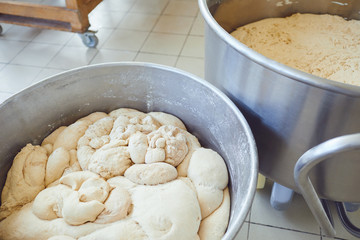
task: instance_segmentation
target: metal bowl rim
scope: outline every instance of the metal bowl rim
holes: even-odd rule
[[[9,102],[22,95],[32,91],[38,88],[41,88],[50,83],[56,82],[59,77],[63,78],[79,72],[85,71],[88,69],[92,69],[108,67],[144,67],[150,69],[156,69],[164,71],[169,71],[178,74],[186,76],[204,86],[212,91],[222,99],[231,109],[239,120],[243,127],[248,140],[250,150],[249,155],[251,156],[250,163],[250,167],[247,171],[251,171],[249,180],[250,184],[249,189],[246,193],[244,204],[242,204],[242,208],[240,209],[232,220],[234,228],[233,227],[227,231],[224,239],[228,238],[233,239],[239,231],[243,223],[252,204],[256,191],[258,168],[258,155],[255,140],[251,130],[244,116],[232,101],[220,90],[208,82],[190,73],[177,68],[153,63],[141,62],[111,62],[107,63],[103,63],[84,66],[68,70],[46,78],[39,82],[26,88],[15,94],[0,104],[0,109]]]
[[[360,86],[352,85],[339,82],[320,77],[301,71],[278,62],[267,57],[263,55],[248,47],[233,37],[218,24],[210,12],[207,4],[207,0],[198,0],[198,4],[202,15],[204,19],[208,25],[223,41],[229,44],[232,48],[252,61],[270,70],[292,79],[299,82],[315,87],[345,95],[356,97],[360,97]]]

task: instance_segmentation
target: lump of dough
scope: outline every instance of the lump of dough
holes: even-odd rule
[[[110,193],[104,204],[105,204],[105,208],[97,218],[94,223],[111,223],[122,219],[126,217],[131,209],[131,198],[129,193],[125,188],[118,186],[113,189]]]
[[[66,185],[70,187],[74,190],[79,190],[82,184],[87,180],[93,178],[97,179],[99,176],[98,174],[88,171],[77,171],[79,172],[74,172],[66,175],[60,178],[59,183]]]
[[[68,150],[75,149],[76,149],[78,140],[83,136],[86,130],[91,123],[91,121],[89,120],[79,120],[74,123],[70,125],[61,132],[56,139],[56,140],[53,145],[54,150],[60,147],[63,147]]]
[[[110,191],[110,186],[104,179],[100,178],[90,178],[85,181],[82,184],[78,191],[79,193],[79,198],[81,202],[87,202],[92,200],[96,200],[102,203],[103,203],[108,196],[108,195]]]
[[[189,164],[188,172],[188,176],[194,183],[206,186],[212,186],[222,190],[227,186],[228,182],[228,175],[227,168],[225,162],[220,155],[216,152],[210,149],[202,148],[198,148],[193,154]]]
[[[71,236],[76,239],[80,238],[79,237],[87,235],[99,229],[106,227],[106,225],[102,224],[97,224],[90,222],[78,226],[74,226],[67,224],[63,218],[57,218],[53,220],[43,220],[34,215],[32,211],[32,203],[28,203],[21,208],[21,210],[15,212],[5,219],[0,222],[0,233],[1,239],[21,240],[45,240],[53,236],[60,235],[64,235]]]
[[[45,185],[47,186],[53,182],[61,177],[65,169],[69,166],[70,162],[70,156],[69,151],[62,147],[61,147],[56,149],[56,150],[52,152],[48,159],[46,166]]]
[[[139,224],[150,239],[156,239],[183,240],[196,239],[198,230],[200,225],[201,216],[199,204],[197,200],[196,194],[183,180],[175,180],[167,183],[153,186],[139,185],[130,190],[133,202],[133,210],[130,216],[134,220],[139,223]]]
[[[147,137],[144,133],[138,132],[134,133],[136,134],[131,135],[129,139],[128,150],[132,161],[137,164],[144,163],[145,161],[145,157],[147,150],[148,146]]]
[[[79,238],[79,240],[115,240],[113,239],[120,240],[145,240],[149,239],[137,222],[134,221],[129,219],[130,220],[126,220],[120,221],[107,227],[94,232],[86,236]]]
[[[148,140],[149,146],[148,151],[145,157],[145,162],[148,163],[159,162],[164,161],[176,167],[182,162],[188,152],[187,140],[185,135],[181,129],[170,125],[166,125],[159,128],[159,129],[148,134]],[[154,149],[159,149],[165,151],[165,159],[160,158],[158,157],[163,155],[159,154],[153,154]]]
[[[193,154],[190,160],[188,171],[188,177],[191,179],[195,186],[200,204],[202,216],[202,219],[206,217],[214,211],[220,204],[222,199],[223,189],[227,186],[228,182],[228,174],[225,162],[219,154],[214,151],[210,149],[202,148],[198,148]]]
[[[115,110],[114,110],[109,113],[109,116],[113,117],[115,119],[119,117],[121,115],[133,112],[139,113],[143,113],[135,109],[129,108],[120,108]]]
[[[133,182],[138,184],[147,185],[153,185],[166,183],[171,181],[177,178],[177,173],[176,168],[169,164],[160,162],[159,163],[141,164],[137,164],[133,165],[126,170],[124,176]]]
[[[201,214],[202,218],[205,218],[211,214],[214,210],[218,208],[221,203],[223,199],[223,191],[217,188],[215,188],[211,186],[202,186],[204,185],[195,184],[195,188],[197,193],[198,199],[201,209]]]
[[[99,120],[103,118],[108,117],[108,114],[107,114],[103,112],[96,112],[92,113],[78,120],[86,120],[92,122],[90,123],[94,123]]]
[[[84,136],[81,137],[78,142],[78,148],[82,146],[89,146],[95,149],[97,149],[108,143],[110,140],[109,136],[108,136],[113,126],[114,121],[113,118],[109,117],[105,117],[97,121],[88,127],[88,128],[85,132]]]
[[[58,235],[48,238],[48,240],[77,240],[74,238],[69,236],[63,235]]]
[[[1,196],[2,204],[0,208],[0,219],[7,217],[13,211],[27,203],[33,200],[40,191],[45,188],[45,167],[47,159],[47,153],[45,149],[39,146],[34,146],[31,144],[27,144],[16,156],[10,169],[7,175],[7,178]]]
[[[194,153],[196,149],[200,148],[201,146],[197,138],[193,135],[188,132],[185,132],[185,133],[187,140],[188,152],[186,156],[182,162],[177,166],[178,175],[182,177],[187,177],[188,166],[193,153]]]
[[[99,149],[92,155],[88,168],[91,171],[97,173],[101,176],[107,179],[115,176],[119,176],[123,175],[127,168],[131,166],[132,162],[130,158],[130,155],[126,147],[121,146],[119,147],[111,147],[109,143],[103,147]]]
[[[60,127],[55,130],[44,139],[41,145],[42,146],[49,144],[53,145],[55,142],[60,133],[65,130],[66,126],[62,126]]]
[[[51,220],[62,216],[63,200],[73,192],[73,190],[67,186],[60,184],[53,187],[46,188],[39,193],[34,200],[32,207],[33,214],[39,218],[45,220]]]
[[[69,151],[70,157],[69,167],[65,168],[63,175],[65,175],[73,172],[80,171],[82,170],[77,158],[77,151],[73,149]]]
[[[88,167],[90,163],[92,157],[96,150],[92,148],[89,146],[82,146],[77,149],[77,158],[82,170],[88,170]]]
[[[144,113],[140,112],[128,112],[118,116],[115,121],[111,132],[109,135],[112,140],[125,140],[127,141],[130,136],[138,131],[147,134],[159,128],[162,125],[150,116]]]
[[[123,176],[118,176],[108,179],[107,182],[109,183],[112,188],[120,187],[125,189],[129,191],[133,188],[137,186],[137,184],[136,184],[125,177]]]
[[[159,122],[162,125],[171,125],[179,128],[186,131],[187,130],[183,122],[178,118],[173,115],[162,112],[151,112],[147,114],[149,115]]]
[[[92,200],[87,202],[80,202],[78,192],[73,192],[65,198],[63,204],[62,215],[64,219],[68,224],[73,225],[80,225],[89,221],[94,222],[97,217],[105,208],[104,204],[96,200]]]
[[[224,235],[228,224],[230,212],[230,197],[229,190],[230,189],[226,188],[223,195],[224,195],[223,200],[220,206],[210,215],[201,221],[199,232],[200,239],[213,240],[220,240]]]

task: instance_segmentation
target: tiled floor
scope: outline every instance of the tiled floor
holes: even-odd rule
[[[99,45],[94,49],[89,49],[83,45],[78,35],[73,33],[38,29],[12,25],[2,24],[3,32],[0,36],[0,103],[15,93],[45,78],[71,68],[104,62],[127,61],[138,61],[158,63],[177,67],[202,77],[204,76],[204,25],[196,0],[104,0],[90,15],[91,29],[98,30]],[[301,240],[330,239],[320,235],[321,231],[301,196],[296,194],[292,204],[287,211],[280,212],[272,209],[269,202],[272,183],[268,180],[265,189],[257,190],[251,210],[236,240],[254,240],[258,239],[279,240],[297,239]],[[342,229],[339,219],[335,218],[336,228],[338,232],[337,239],[356,239]],[[63,4],[64,0],[28,0],[28,2],[44,2],[48,4]],[[360,223],[360,213],[355,213],[353,217]]]

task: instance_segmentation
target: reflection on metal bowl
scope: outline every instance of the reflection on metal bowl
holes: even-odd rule
[[[329,153],[325,159],[318,161],[320,156],[305,158],[314,160],[308,173],[311,181],[318,195],[322,198],[344,202],[360,202],[360,191],[357,191],[360,178],[360,166],[358,157],[360,153],[360,136],[346,136],[339,139],[333,139],[345,135],[360,133],[360,87],[343,84],[311,75],[289,67],[265,57],[249,48],[232,37],[229,33],[240,26],[269,17],[283,17],[298,13],[330,14],[339,15],[347,19],[359,19],[360,2],[356,1],[306,0],[297,1],[267,0],[199,0],[200,10],[205,20],[205,79],[225,92],[236,104],[244,114],[254,134],[259,153],[259,169],[261,173],[284,186],[299,192],[303,192],[298,186],[294,178],[294,167],[300,157],[308,150],[328,140],[336,140],[328,144],[322,145],[320,149]],[[338,140],[342,143],[346,142],[342,149],[331,147]],[[352,148],[345,148],[350,144]]]

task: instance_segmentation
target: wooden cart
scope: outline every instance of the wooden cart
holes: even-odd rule
[[[40,4],[29,3],[13,1],[0,1],[0,22],[40,28],[52,29],[73,32],[80,33],[80,35],[84,44],[89,47],[96,47],[98,40],[94,32],[89,30],[89,23],[88,14],[103,0],[64,0],[66,3],[66,7],[42,5]],[[0,25],[0,33],[3,31]]]

